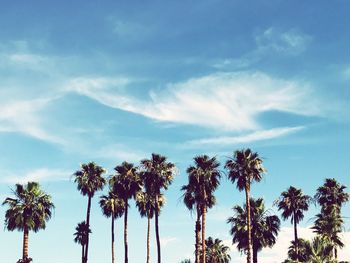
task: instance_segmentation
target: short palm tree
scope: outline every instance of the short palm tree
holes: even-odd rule
[[[192,211],[195,209],[197,214],[196,229],[196,262],[199,262],[200,247],[199,246],[200,239],[199,234],[200,230],[202,233],[202,251],[205,251],[205,226],[207,209],[213,207],[216,201],[213,194],[219,185],[220,174],[219,167],[219,163],[215,157],[211,158],[206,155],[195,156],[194,161],[195,165],[188,167],[187,171],[188,175],[188,184],[182,187],[184,202],[188,209]],[[202,262],[206,262],[206,255],[202,253]],[[202,225],[200,227],[200,216]]]
[[[110,191],[107,195],[101,195],[99,203],[101,208],[104,216],[108,217],[106,218],[111,218],[111,245],[112,259],[112,263],[116,262],[115,261],[114,243],[115,239],[115,234],[114,228],[115,228],[114,224],[115,220],[116,219],[120,217],[124,214],[125,207],[124,200],[117,196],[117,195]]]
[[[78,223],[76,229],[75,227],[76,232],[74,234],[74,241],[82,246],[82,261],[84,260],[85,254],[85,249],[87,241],[87,237],[88,233],[91,233],[91,231],[87,225],[85,221],[80,222],[82,223]]]
[[[211,263],[229,263],[231,259],[230,255],[229,254],[229,247],[224,245],[222,241],[222,240],[216,238],[214,241],[212,237],[208,237],[206,241],[206,262]]]
[[[304,212],[308,210],[310,202],[313,200],[309,195],[304,195],[301,189],[298,189],[292,186],[290,186],[286,191],[282,192],[279,198],[276,202],[279,211],[282,210],[282,216],[283,220],[288,220],[286,219],[291,218],[291,223],[294,224],[294,239],[297,258],[298,258],[298,243],[297,224],[304,219]]]
[[[235,151],[233,158],[228,160],[225,165],[225,168],[229,171],[228,177],[233,183],[237,182],[237,187],[239,191],[245,190],[247,211],[247,236],[248,240],[247,259],[247,263],[251,263],[252,240],[251,227],[250,202],[250,195],[251,183],[255,181],[259,183],[262,179],[262,174],[266,172],[262,165],[262,160],[256,152],[252,152],[250,148]]]
[[[127,236],[128,232],[128,209],[129,205],[128,201],[132,198],[136,198],[137,193],[142,189],[142,182],[135,166],[132,163],[124,162],[122,164],[115,167],[115,174],[111,178],[109,182],[113,192],[117,194],[120,198],[124,200],[124,250],[125,254],[124,258],[126,263],[128,263],[128,240]]]
[[[146,192],[139,192],[136,197],[136,205],[138,209],[141,216],[142,217],[147,217],[147,253],[146,262],[149,263],[150,261],[150,228],[151,220],[154,216],[156,207],[155,205],[154,196],[151,195]],[[158,215],[160,212],[160,210],[163,206],[165,202],[165,197],[161,194],[158,199],[158,208],[159,210]]]
[[[261,198],[257,199],[250,198],[252,241],[253,262],[256,263],[258,262],[258,252],[262,250],[265,247],[272,247],[276,242],[276,241],[280,227],[280,221],[277,215],[271,215],[270,211],[265,209],[264,201]],[[247,218],[247,205],[242,206],[244,207],[238,206],[233,207],[234,216],[229,218],[227,221],[231,225],[230,234],[232,235],[233,239],[232,238],[233,243],[237,243],[237,247],[239,251],[247,252],[248,248],[248,244],[247,225],[246,226]]]
[[[289,246],[288,251],[288,260],[289,260],[293,263],[298,262],[296,261],[303,262],[307,262],[309,258],[310,250],[310,242],[307,240],[300,238],[299,238],[296,243],[295,240],[291,241],[291,246]],[[296,254],[296,245],[298,245],[298,254]]]
[[[78,190],[80,191],[83,196],[88,196],[88,202],[86,218],[86,223],[89,229],[90,227],[90,219],[91,205],[91,201],[97,191],[102,190],[107,180],[101,176],[105,173],[105,169],[104,169],[93,162],[89,162],[91,163],[81,165],[81,170],[76,171],[74,174],[75,178],[74,180],[77,185]],[[88,259],[89,237],[89,233],[88,231],[87,236],[85,251],[83,263],[87,263]]]
[[[161,263],[161,250],[160,246],[159,225],[159,199],[161,195],[161,190],[163,189],[167,190],[169,186],[172,182],[175,174],[175,165],[172,163],[167,161],[166,157],[158,154],[152,153],[151,159],[145,159],[141,161],[142,170],[141,174],[144,184],[146,192],[154,197],[155,208],[155,225],[156,233],[157,249],[158,263]]]
[[[51,200],[51,196],[40,189],[40,185],[35,182],[28,182],[26,185],[16,184],[14,191],[13,189],[14,198],[8,196],[2,204],[8,206],[5,215],[5,228],[9,231],[15,231],[13,230],[23,231],[23,245],[22,262],[30,262],[31,260],[28,256],[28,243],[29,231],[37,232],[41,229],[46,229],[46,223],[51,217],[54,206],[53,202]]]

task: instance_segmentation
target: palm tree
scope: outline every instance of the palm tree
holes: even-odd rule
[[[206,155],[201,156],[197,156],[194,158],[195,166],[191,166],[187,168],[188,178],[188,184],[183,186],[181,190],[184,191],[183,198],[186,207],[191,211],[196,211],[197,217],[195,230],[196,236],[196,248],[195,246],[196,263],[200,263],[200,232],[202,229],[202,250],[205,251],[205,243],[203,246],[203,240],[205,240],[205,218],[207,209],[212,208],[215,204],[216,200],[213,193],[219,185],[220,172],[218,168],[220,164],[217,162],[215,157],[210,158]]]
[[[142,217],[147,217],[147,255],[146,262],[149,263],[150,259],[150,228],[151,220],[154,216],[156,207],[155,206],[154,197],[146,192],[139,192],[136,197],[136,205],[138,209],[141,216]],[[164,205],[165,201],[165,197],[161,194],[158,199],[158,209],[160,210],[163,205]],[[157,212],[160,213],[160,211]]]
[[[307,262],[309,258],[310,250],[310,242],[307,240],[300,238],[299,238],[296,243],[295,240],[291,241],[291,245],[288,250],[288,260],[289,260],[293,263],[298,261],[301,262]],[[296,254],[296,247],[298,244],[298,254]]]
[[[206,243],[206,255],[207,253],[206,259],[208,263],[226,263],[230,262],[231,258],[229,254],[229,247],[224,245],[222,241],[222,240],[216,238],[214,241],[212,237],[207,237],[209,238],[205,241]]]
[[[80,222],[82,223],[78,223],[77,227],[75,228],[76,232],[74,233],[75,239],[74,237],[74,242],[80,244],[82,247],[82,262],[84,261],[85,253],[85,248],[87,241],[87,237],[88,233],[91,233],[91,229],[89,228],[88,227],[85,221]]]
[[[35,182],[28,182],[26,185],[16,184],[14,191],[13,189],[14,198],[8,197],[5,199],[2,205],[7,205],[8,207],[5,214],[5,227],[9,231],[15,231],[13,230],[23,231],[23,245],[22,262],[29,262],[32,260],[28,256],[28,245],[29,231],[37,232],[41,229],[46,229],[46,223],[51,217],[54,206],[53,202],[51,200],[51,196],[42,191],[39,184]]]
[[[189,259],[185,259],[180,262],[182,263],[191,263],[191,260]]]
[[[124,200],[124,241],[125,263],[128,263],[128,243],[127,239],[128,229],[128,209],[129,205],[128,200],[136,197],[136,194],[140,191],[142,186],[142,182],[135,166],[132,163],[124,162],[122,164],[115,167],[114,169],[116,173],[112,176],[110,180],[110,184],[113,190],[113,192],[118,194],[118,196]]]
[[[298,189],[292,186],[290,186],[286,191],[282,192],[280,197],[276,202],[279,211],[282,210],[282,216],[283,220],[288,220],[286,219],[291,218],[291,223],[294,224],[294,239],[297,258],[298,258],[298,243],[297,224],[304,219],[304,212],[308,210],[310,202],[313,200],[309,195],[304,195],[301,189]]]
[[[158,263],[161,263],[160,236],[159,238],[159,224],[158,220],[159,214],[159,199],[161,195],[161,190],[163,189],[167,190],[169,186],[172,182],[175,174],[175,165],[172,163],[167,161],[166,157],[158,154],[152,153],[151,159],[145,159],[141,161],[142,171],[141,173],[145,188],[145,191],[150,194],[154,197],[155,209],[155,224],[157,247]]]
[[[276,242],[276,241],[280,227],[280,221],[277,215],[271,215],[269,210],[265,210],[264,200],[261,198],[256,199],[250,198],[251,221],[253,260],[254,263],[258,263],[258,252],[262,250],[265,247],[272,247]],[[247,252],[249,246],[248,242],[247,227],[246,223],[247,221],[247,207],[245,204],[243,207],[239,206],[233,206],[234,216],[227,219],[227,223],[231,224],[230,234],[232,235],[233,239],[233,243],[237,243],[237,247],[239,251]]]
[[[332,248],[330,252],[330,258],[333,258],[333,249],[334,251],[334,258],[337,259],[337,248],[343,248],[344,244],[340,239],[339,235],[342,231],[342,226],[344,223],[343,219],[340,216],[335,209],[328,214],[323,213],[317,214],[314,226],[312,228],[317,235],[325,242],[331,246]]]
[[[107,195],[101,195],[99,203],[103,213],[107,218],[111,217],[111,245],[112,259],[112,263],[114,263],[115,259],[114,246],[115,235],[114,234],[114,220],[120,217],[124,214],[125,207],[124,200],[117,196],[117,195],[110,191]]]
[[[225,167],[229,172],[228,177],[234,184],[237,180],[237,187],[239,191],[245,190],[246,199],[247,215],[247,234],[248,238],[247,261],[249,263],[251,263],[252,240],[251,227],[250,202],[250,190],[252,181],[260,182],[262,178],[262,174],[266,172],[262,165],[262,160],[256,152],[252,152],[249,148],[235,151],[234,157],[226,162]]]
[[[349,201],[349,193],[345,192],[346,186],[340,184],[334,179],[327,178],[322,186],[318,188],[314,198],[321,207],[321,213],[316,216],[315,226],[313,228],[315,232],[324,237],[333,245],[334,251],[334,256],[337,260],[337,249],[338,247],[342,248],[344,245],[341,241],[338,234],[342,232],[343,221],[341,217],[341,209],[343,204]]]
[[[74,182],[77,183],[77,188],[83,196],[88,196],[88,202],[86,218],[86,223],[89,229],[90,227],[90,221],[91,201],[94,196],[95,192],[102,190],[107,180],[101,176],[105,173],[105,169],[104,169],[93,162],[89,162],[91,163],[81,165],[81,170],[76,171],[74,174],[75,177]],[[88,259],[89,236],[89,232],[87,232],[87,238],[86,242],[85,253],[83,263],[87,263]]]

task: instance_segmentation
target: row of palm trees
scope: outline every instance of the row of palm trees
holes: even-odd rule
[[[77,224],[74,241],[81,245],[81,257],[82,263],[88,263],[89,240],[91,231],[90,226],[91,202],[96,193],[108,185],[108,193],[99,197],[99,202],[103,215],[111,219],[111,240],[112,262],[115,263],[114,242],[114,224],[116,219],[124,216],[124,261],[128,263],[128,212],[130,199],[134,199],[141,216],[147,218],[147,251],[146,262],[149,263],[150,255],[150,231],[151,219],[155,219],[155,227],[157,246],[157,261],[161,263],[161,255],[159,229],[159,214],[165,202],[164,193],[172,182],[176,172],[175,165],[159,154],[152,154],[151,158],[142,160],[138,167],[128,162],[124,162],[114,168],[114,174],[106,178],[104,169],[93,162],[81,165],[81,169],[74,173],[74,180],[80,193],[87,198],[87,208],[85,220]],[[349,200],[349,194],[345,192],[345,186],[341,185],[334,179],[326,179],[325,184],[318,189],[314,198],[303,194],[301,190],[291,186],[276,200],[275,204],[282,213],[282,220],[290,219],[294,226],[294,238],[286,262],[305,262],[306,251],[311,251],[313,246],[320,243],[330,245],[329,259],[337,260],[337,249],[344,246],[339,237],[344,222],[341,216],[341,206]],[[239,191],[245,191],[245,205],[233,207],[234,215],[227,220],[231,227],[232,242],[237,244],[238,250],[246,254],[248,263],[258,263],[258,252],[265,247],[271,247],[275,244],[280,226],[280,221],[278,216],[272,214],[270,210],[266,210],[263,199],[255,199],[251,197],[251,186],[253,182],[260,182],[265,171],[261,159],[257,153],[249,149],[235,150],[233,157],[227,160],[224,167],[231,182],[235,184]],[[228,251],[218,239],[206,238],[206,217],[208,210],[216,204],[215,191],[219,187],[222,174],[220,170],[220,164],[216,158],[205,155],[199,155],[194,158],[194,163],[186,170],[188,177],[188,183],[181,188],[184,203],[191,212],[196,214],[195,231],[195,263],[226,263],[231,259],[227,256],[217,257],[212,247],[223,249],[222,255],[228,255]],[[24,186],[17,183],[14,193],[16,198],[6,198],[3,204],[10,206],[5,215],[5,226],[9,231],[17,229],[24,232],[23,243],[23,255],[19,263],[26,263],[32,261],[28,256],[28,235],[30,230],[36,231],[45,228],[45,222],[50,218],[54,206],[49,195],[43,192],[37,183],[31,182]],[[321,211],[316,217],[313,229],[318,238],[311,243],[298,238],[297,226],[313,201],[321,206]]]

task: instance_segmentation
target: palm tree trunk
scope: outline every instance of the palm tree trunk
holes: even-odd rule
[[[294,231],[294,237],[295,247],[296,257],[296,261],[299,262],[299,251],[298,236],[297,231],[296,214],[294,210],[293,215]]]
[[[205,232],[206,214],[206,203],[205,205],[206,197],[206,193],[204,189],[203,201],[204,200],[203,208],[202,213],[202,263],[206,263],[206,253],[205,236]]]
[[[246,198],[247,215],[247,219],[248,237],[248,242],[247,259],[247,263],[251,263],[252,262],[251,259],[252,245],[251,228],[251,217],[250,200],[250,187],[249,183],[248,183],[245,188]]]
[[[25,260],[24,259],[28,258],[28,249],[29,235],[29,231],[27,226],[24,227],[23,236],[23,253],[22,257],[24,257],[21,259]]]
[[[334,255],[336,262],[338,262],[337,259],[337,253],[338,255],[337,251],[337,247],[334,247]]]
[[[195,258],[195,263],[200,263],[200,240],[201,222],[201,215],[199,206],[197,206],[197,217],[195,229],[196,241],[195,254],[196,260]]]
[[[147,221],[148,219],[147,226],[147,256],[146,263],[149,263],[150,261],[150,224],[151,220],[149,216],[147,216]]]
[[[82,245],[82,263],[84,263],[85,253],[85,245]]]
[[[88,199],[88,205],[87,210],[86,223],[89,230],[90,228],[90,219],[91,203],[91,198],[93,197],[89,196]],[[87,231],[87,238],[85,247],[84,262],[85,263],[87,263],[88,259],[88,254],[89,238],[89,231]]]
[[[157,247],[158,263],[161,263],[161,250],[160,243],[159,228],[159,224],[158,220],[159,214],[159,207],[158,194],[156,194],[155,199],[155,223],[156,235]]]
[[[128,208],[128,201],[127,199],[123,201],[125,201],[125,205],[124,222],[124,248],[125,252],[124,250],[125,256],[125,263],[128,263],[128,247],[127,234],[127,230],[128,224],[127,226]]]
[[[112,212],[112,216],[111,219],[112,217],[111,228],[111,247],[112,251],[111,249],[112,253],[112,263],[114,263],[115,259],[114,248],[114,243],[115,239],[114,232],[114,220],[115,222],[114,216],[114,212]]]
[[[258,250],[257,249],[254,245],[253,243],[253,263],[258,263]]]

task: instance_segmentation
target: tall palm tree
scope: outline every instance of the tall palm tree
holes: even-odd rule
[[[226,263],[230,262],[231,258],[229,254],[229,247],[224,245],[221,239],[216,238],[214,241],[212,237],[208,237],[208,239],[206,239],[206,252],[207,256],[206,257],[207,263]]]
[[[82,247],[82,262],[84,261],[85,253],[85,249],[87,241],[87,237],[88,233],[91,233],[91,229],[89,228],[88,227],[85,221],[80,222],[82,223],[78,223],[76,229],[75,227],[76,232],[73,235],[75,236],[74,241],[76,243],[80,244]]]
[[[233,183],[237,182],[237,187],[239,191],[245,190],[247,211],[247,232],[248,240],[247,259],[247,263],[251,263],[252,240],[251,227],[250,202],[250,195],[251,183],[255,181],[259,183],[262,179],[262,174],[266,172],[262,165],[262,160],[256,152],[252,152],[250,148],[235,151],[234,157],[226,162],[225,167],[229,172],[228,177]]]
[[[316,216],[315,226],[313,227],[314,231],[325,238],[333,245],[334,251],[334,256],[337,260],[337,249],[338,247],[342,248],[344,245],[341,241],[338,234],[342,232],[343,221],[341,217],[341,209],[344,203],[349,202],[349,193],[345,192],[346,186],[340,184],[333,178],[327,178],[322,186],[318,188],[314,198],[321,207],[321,213]]]
[[[101,176],[105,173],[105,169],[93,162],[89,162],[91,163],[81,165],[81,170],[76,171],[74,174],[75,177],[74,182],[77,183],[77,188],[83,196],[88,196],[88,202],[86,218],[86,223],[89,229],[90,227],[90,219],[91,205],[91,201],[97,191],[102,190],[107,180]],[[87,232],[87,238],[86,242],[85,253],[83,263],[87,263],[88,259],[89,237],[89,232]]]
[[[110,217],[111,219],[111,245],[112,259],[112,263],[114,263],[115,259],[114,245],[115,237],[114,230],[115,226],[114,225],[115,219],[119,218],[120,217],[124,214],[125,207],[124,200],[117,196],[117,195],[110,191],[107,195],[101,195],[99,203],[101,208],[104,216],[108,218]]]
[[[4,200],[3,205],[7,205],[8,207],[5,214],[5,228],[9,231],[15,231],[13,230],[23,231],[23,245],[22,262],[29,262],[32,260],[28,256],[28,245],[29,231],[37,232],[41,229],[46,229],[46,223],[51,217],[54,206],[53,202],[51,200],[51,196],[40,189],[40,185],[35,182],[28,182],[26,185],[16,184],[13,193],[15,197],[8,197]]]
[[[196,263],[200,263],[200,231],[202,231],[202,250],[205,251],[205,244],[203,244],[203,240],[205,240],[205,220],[207,209],[212,208],[215,204],[216,200],[213,194],[219,185],[220,173],[218,168],[220,164],[217,162],[216,157],[210,158],[206,155],[194,157],[195,165],[187,168],[188,177],[188,184],[182,187],[182,191],[184,191],[183,197],[186,207],[191,211],[196,211],[197,217],[195,230],[196,236],[196,246],[195,250],[196,258]],[[202,260],[205,260],[206,254]]]
[[[349,193],[345,192],[346,186],[339,184],[334,178],[332,179],[329,178],[325,179],[324,185],[318,188],[317,191],[315,195],[315,199],[319,205],[320,205],[322,210],[321,212],[328,213],[330,213],[334,208],[336,211],[336,213],[340,214],[342,205],[347,202],[349,201]]]
[[[276,241],[280,227],[280,221],[277,215],[271,215],[269,210],[265,210],[264,202],[262,198],[255,199],[251,198],[250,200],[252,241],[253,261],[254,263],[258,263],[258,252],[262,250],[265,247],[272,247],[276,242]],[[247,252],[249,246],[248,242],[247,227],[246,223],[247,221],[247,207],[245,204],[243,207],[239,206],[233,206],[234,216],[229,218],[228,218],[227,222],[231,224],[230,234],[232,235],[233,239],[233,243],[237,243],[237,247],[239,251]]]
[[[337,259],[337,248],[343,248],[344,244],[341,240],[339,235],[342,231],[342,227],[344,223],[343,219],[340,216],[334,209],[331,213],[323,213],[317,214],[314,226],[312,228],[317,235],[325,242],[331,246],[332,248],[330,255],[330,258],[333,258]],[[333,253],[334,250],[334,255]]]
[[[145,191],[150,194],[154,197],[155,209],[155,227],[156,233],[157,249],[158,263],[161,263],[161,251],[160,247],[159,226],[159,198],[161,195],[161,190],[163,189],[167,190],[169,186],[172,182],[175,174],[175,165],[172,163],[167,161],[166,157],[158,154],[152,153],[151,159],[145,159],[141,161],[142,171],[141,173],[145,188]]]
[[[138,209],[141,216],[142,217],[147,217],[147,253],[146,262],[149,263],[150,261],[150,228],[151,220],[153,217],[155,213],[156,205],[155,207],[154,196],[145,192],[139,192],[136,197],[136,205]],[[161,194],[158,199],[158,209],[160,210],[163,205],[164,205],[165,201],[165,197]],[[158,215],[160,212],[159,210]]]
[[[132,163],[124,162],[122,164],[115,167],[115,174],[111,177],[110,182],[113,192],[118,194],[118,196],[124,200],[124,250],[125,254],[124,258],[126,263],[128,263],[128,232],[128,209],[129,205],[128,201],[132,198],[135,198],[137,193],[141,190],[142,186],[142,182],[135,166]]]
[[[298,243],[297,224],[304,219],[304,212],[308,210],[310,202],[313,200],[309,195],[304,195],[301,189],[298,189],[292,186],[290,186],[286,191],[282,192],[280,197],[276,202],[279,211],[282,210],[282,220],[286,220],[291,217],[291,223],[294,224],[294,239],[297,258],[299,254],[298,251]]]

